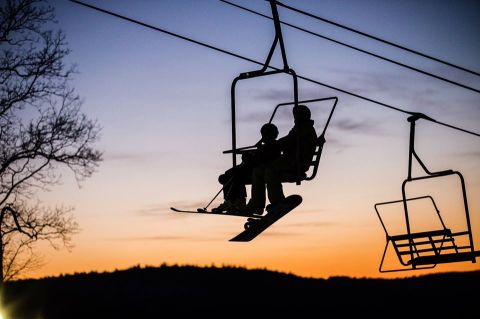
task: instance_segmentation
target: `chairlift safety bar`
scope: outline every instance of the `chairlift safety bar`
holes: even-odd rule
[[[338,97],[329,97],[325,98],[321,98],[306,100],[298,101],[298,104],[305,104],[317,102],[333,100],[335,101],[329,114],[328,118],[320,135],[320,136],[324,135],[326,131],[329,124],[338,102]],[[281,103],[276,106],[270,118],[269,123],[271,123],[279,107],[283,106],[294,105],[297,103],[295,102],[288,102],[286,103]]]

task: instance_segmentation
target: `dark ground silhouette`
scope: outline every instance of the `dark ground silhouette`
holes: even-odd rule
[[[459,273],[447,273],[401,279],[354,279],[346,277],[334,277],[327,279],[316,279],[304,278],[293,275],[265,270],[247,270],[243,268],[225,267],[162,266],[143,268],[139,267],[108,273],[85,273],[33,280],[22,280],[6,283],[3,294],[5,310],[11,315],[6,318],[164,318],[166,314],[199,313],[220,313],[227,317],[245,314],[274,313],[295,312],[301,317],[322,317],[326,318],[364,315],[383,318],[405,316],[413,318],[453,315],[454,318],[471,318],[479,312],[477,307],[480,278],[480,271]]]

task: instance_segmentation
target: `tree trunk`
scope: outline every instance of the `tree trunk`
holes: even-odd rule
[[[3,235],[0,229],[0,289],[2,288],[4,280],[3,259]],[[4,220],[0,220],[0,228],[3,221]]]

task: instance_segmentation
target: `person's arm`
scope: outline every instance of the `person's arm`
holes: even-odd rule
[[[278,146],[281,149],[279,150],[284,150],[290,146],[294,141],[295,143],[294,137],[294,133],[293,128],[287,135],[277,140]]]

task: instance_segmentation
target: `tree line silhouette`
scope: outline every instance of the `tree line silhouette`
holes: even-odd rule
[[[480,271],[436,274],[400,279],[384,279],[333,277],[326,279],[306,278],[295,275],[259,269],[251,270],[235,267],[219,267],[173,266],[163,265],[159,267],[139,267],[102,273],[93,272],[38,279],[19,280],[5,283],[3,291],[3,306],[11,318],[159,318],[169,314],[197,313],[203,311],[222,313],[226,315],[273,313],[292,311],[302,314],[312,313],[318,315],[351,315],[363,313],[371,317],[385,317],[400,315],[418,316],[453,315],[457,318],[467,318],[473,314],[480,275]]]

